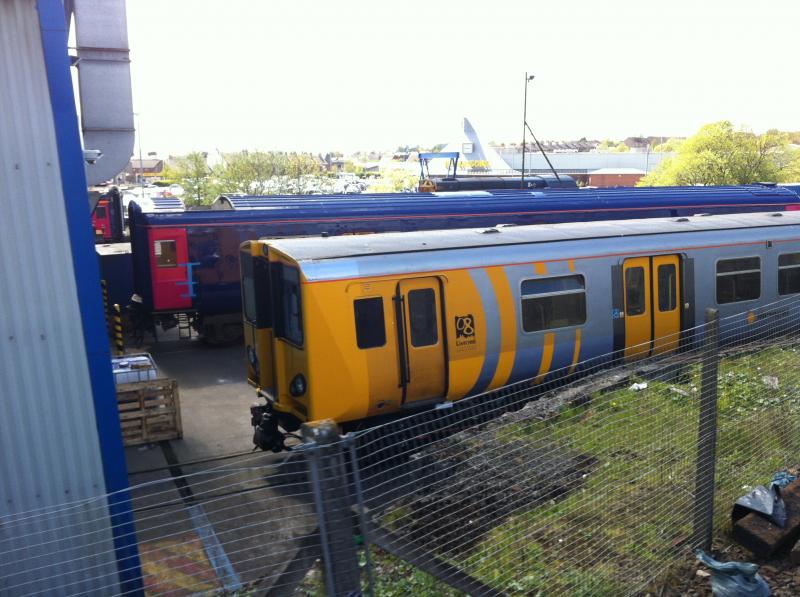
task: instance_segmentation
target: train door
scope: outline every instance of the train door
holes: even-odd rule
[[[188,267],[188,258],[187,235],[186,230],[181,228],[152,228],[150,232],[150,256],[153,298],[153,305],[155,310],[173,310],[191,308],[192,300],[187,275]]]
[[[398,336],[401,384],[404,390],[404,403],[442,398],[446,391],[446,365],[445,342],[442,318],[442,302],[440,279],[432,277],[402,280],[398,283],[396,293],[397,321],[402,322]]]
[[[625,339],[625,359],[632,360],[671,351],[677,349],[681,320],[680,314],[681,294],[679,271],[680,265],[679,255],[660,255],[651,257],[638,257],[624,260],[623,267]]]

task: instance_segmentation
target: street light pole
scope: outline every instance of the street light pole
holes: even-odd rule
[[[524,102],[523,117],[523,128],[522,151],[521,187],[521,189],[525,189],[525,162],[526,140],[527,118],[527,94],[528,82],[534,78],[534,74],[529,76],[527,72],[525,72]]]
[[[135,112],[136,120],[136,133],[138,144],[139,162],[139,171],[141,194],[141,199],[143,202],[145,193],[144,188],[144,177],[142,156],[141,139],[140,114]]]

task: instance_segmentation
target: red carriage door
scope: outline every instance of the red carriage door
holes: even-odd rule
[[[188,251],[186,230],[181,228],[155,228],[150,230],[150,255],[154,310],[178,310],[191,308],[193,291],[186,273],[192,269],[188,266]]]

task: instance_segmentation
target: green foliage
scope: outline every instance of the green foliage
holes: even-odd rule
[[[356,164],[355,162],[349,160],[344,163],[344,172],[353,173],[359,176],[363,175],[364,171],[364,167],[360,164]]]
[[[373,565],[373,575],[375,580],[374,595],[378,597],[404,597],[412,595],[416,597],[465,597],[463,594],[442,583],[410,564],[391,555],[376,547],[371,547],[371,558]],[[295,591],[294,595],[301,595],[307,597],[324,597],[326,593],[323,572],[318,562],[301,584]],[[362,550],[359,554],[359,563],[361,570],[361,582],[363,587],[367,587],[368,579],[365,554]]]
[[[320,165],[311,154],[302,153],[269,152],[244,150],[239,152],[223,154],[221,163],[212,169],[208,166],[205,153],[194,152],[174,160],[174,164],[166,166],[163,175],[165,179],[179,183],[185,190],[184,200],[189,205],[210,204],[220,193],[242,193],[259,195],[298,192],[299,184],[291,184],[290,180],[297,181],[307,176],[319,176],[321,172]]]
[[[399,168],[394,168],[390,169],[382,169],[378,178],[370,185],[369,192],[379,193],[408,191],[416,189],[419,179],[419,175],[411,171]]]
[[[659,144],[655,145],[652,149],[653,152],[662,153],[673,153],[679,150],[685,139],[679,138],[669,138],[666,142]]]
[[[215,170],[218,188],[221,192],[254,194],[262,195],[267,193],[269,180],[284,173],[285,167],[285,155],[276,152],[246,151],[224,154],[222,163]]]
[[[703,126],[695,135],[676,145],[677,156],[663,160],[656,169],[641,180],[638,186],[693,185],[736,185],[764,181],[782,182],[794,179],[800,174],[800,151],[789,148],[789,135],[776,130],[771,130],[759,136],[745,129],[736,130],[730,121],[720,121]]]
[[[605,139],[595,148],[599,152],[606,152],[611,151],[612,147],[615,147],[617,144],[613,141],[609,139]]]
[[[404,597],[412,595],[416,597],[463,597],[463,594],[442,583],[410,564],[374,548],[372,556],[375,567],[375,597]]]
[[[177,181],[183,188],[185,192],[183,199],[187,206],[203,204],[207,204],[214,200],[215,194],[212,173],[207,163],[207,154],[203,152],[192,152],[184,156],[176,158],[172,164],[166,164],[162,174],[163,178]]]
[[[283,174],[290,178],[298,179],[304,176],[313,176],[321,174],[320,166],[310,153],[292,153],[284,154],[284,170]]]
[[[630,148],[623,142],[618,143],[613,150],[616,153],[625,153],[630,151]]]

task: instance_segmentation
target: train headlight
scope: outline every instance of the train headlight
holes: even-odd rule
[[[297,397],[301,396],[306,393],[307,388],[307,384],[305,378],[302,374],[297,374],[291,381],[289,389],[292,396]]]

